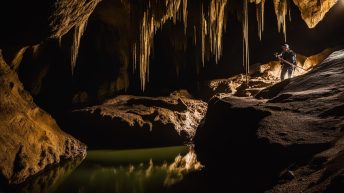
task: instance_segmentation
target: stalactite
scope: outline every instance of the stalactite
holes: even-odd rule
[[[71,0],[67,1],[63,1],[56,1],[53,6],[51,10],[55,10],[51,18],[49,18],[49,25],[51,29],[51,34],[50,38],[57,38],[59,42],[59,46],[61,46],[61,39],[66,33],[72,29],[74,30],[73,40],[71,50],[71,71],[73,74],[78,54],[79,44],[80,46],[80,40],[85,30],[87,21],[89,17],[94,10],[97,5],[101,0]]]
[[[72,74],[74,73],[74,69],[75,67],[78,54],[80,43],[81,38],[86,28],[87,24],[87,19],[83,21],[79,24],[80,25],[74,27],[73,44],[72,42],[71,53],[71,70]]]
[[[217,64],[222,54],[222,38],[224,29],[224,25],[225,9],[227,2],[227,0],[213,0],[210,2],[209,11],[209,33],[211,53],[215,56],[215,60]]]
[[[289,22],[293,21],[292,20],[291,13],[291,9],[289,8],[288,10]]]
[[[261,5],[260,3],[261,7],[261,19],[262,33],[264,30],[264,25],[265,21],[264,23],[265,15],[265,0],[261,0]]]
[[[201,23],[201,44],[202,50],[201,52],[202,64],[204,68],[205,62],[205,47],[207,31],[207,21],[206,21],[204,12],[203,7],[203,3],[202,5],[202,9],[201,13],[202,11],[201,18],[202,16]]]
[[[155,28],[154,23],[154,17],[152,16],[148,16],[150,15],[148,11],[144,13],[141,29],[140,40],[140,73],[141,85],[141,89],[144,90],[146,82],[148,82],[149,72],[149,60],[151,49],[153,42]]]
[[[42,45],[39,44],[35,44],[37,45],[33,45],[32,48],[33,51],[32,52],[33,57],[37,57],[39,55],[40,51],[40,46]]]
[[[184,30],[185,35],[187,32],[187,25],[188,23],[187,24],[188,11],[187,13],[188,0],[183,0],[183,16]]]
[[[260,17],[261,19],[261,14],[259,6],[260,5],[256,5],[256,16],[257,22],[258,36],[261,41],[262,37],[262,23]]]
[[[242,21],[243,39],[243,63],[245,70],[246,77],[246,81],[248,82],[249,66],[249,42],[248,19],[248,0],[243,0],[243,17]]]
[[[288,13],[288,4],[287,0],[274,0],[274,4],[275,12],[277,19],[278,31],[280,32],[282,27],[285,41],[286,43],[286,36],[287,38],[286,31],[286,16]]]
[[[214,56],[216,64],[220,60],[222,53],[222,39],[226,24],[225,25],[226,20],[225,15],[225,8],[227,4],[227,0],[212,0],[209,5],[207,14],[204,12],[203,3],[201,9],[201,45],[202,49],[201,54],[203,68],[205,63],[206,48],[206,44],[209,42],[210,46],[210,54]],[[209,40],[207,42],[207,37]]]
[[[178,18],[178,14],[181,2],[181,0],[165,0],[165,4],[167,8],[167,13],[163,19],[162,24],[166,22],[168,19],[172,18],[174,24],[176,24]]]
[[[135,73],[137,66],[136,68],[137,64],[137,46],[136,45],[138,44],[134,43],[132,50],[132,54],[133,68],[133,73]]]
[[[21,48],[16,54],[12,60],[10,65],[12,69],[17,69],[22,61],[24,55],[26,51],[29,47],[30,46],[26,46],[26,47]]]
[[[174,24],[180,19],[183,21],[184,27],[184,32],[186,35],[187,27],[187,19],[188,15],[187,8],[188,0],[165,0],[166,14],[160,19],[154,17],[154,10],[150,11],[152,2],[148,0],[148,9],[144,13],[141,24],[140,35],[140,44],[137,53],[139,57],[141,89],[144,91],[146,84],[149,80],[149,60],[156,30],[162,27],[163,24],[171,18]],[[217,64],[222,54],[222,43],[223,33],[225,29],[225,9],[228,0],[211,0],[207,13],[204,13],[202,4],[201,34],[202,54],[202,64],[205,65],[206,44],[209,42],[210,52],[215,58]],[[136,61],[133,57],[133,66]],[[194,42],[196,45],[196,36]],[[206,41],[208,37],[209,41]]]
[[[62,45],[62,37],[58,37],[57,39],[58,43],[58,45],[61,49]]]
[[[256,5],[256,16],[258,28],[258,36],[261,41],[262,39],[262,34],[264,30],[264,17],[265,7],[264,9],[265,4],[265,0],[257,0],[255,1]]]
[[[172,0],[165,0],[165,5],[167,9],[165,13],[162,18],[156,18],[154,15],[154,11],[151,7],[151,1],[148,2],[148,9],[144,12],[143,17],[141,22],[140,37],[139,49],[137,49],[137,55],[139,55],[140,69],[140,73],[141,90],[144,91],[146,86],[146,83],[149,82],[149,64],[151,51],[154,41],[154,36],[157,30],[161,28],[165,22],[171,19],[175,25],[178,19],[179,19],[178,14],[180,11],[181,3],[183,3],[183,8],[182,12],[183,16],[184,27],[187,28],[187,13],[187,0]]]

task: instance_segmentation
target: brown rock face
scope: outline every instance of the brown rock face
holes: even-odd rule
[[[77,26],[86,21],[97,5],[101,0],[58,0],[54,5],[54,10],[51,15],[49,25],[51,29],[51,37],[60,37],[67,33],[72,27]]]
[[[18,78],[17,74],[5,63],[1,55],[0,56],[0,145],[0,180],[6,183],[21,183],[29,177],[41,171],[48,165],[58,163],[62,160],[66,159],[83,158],[86,153],[86,146],[71,136],[61,131],[59,127],[51,116],[35,105],[30,95],[24,89]]]
[[[293,0],[295,4],[299,7],[303,20],[305,21],[309,28],[313,28],[324,18],[326,14],[337,2],[337,0]]]
[[[190,142],[194,136],[197,128],[204,116],[208,105],[203,101],[192,99],[185,94],[174,93],[170,96],[162,97],[145,97],[124,95],[111,99],[100,105],[77,110],[73,112],[72,116],[74,125],[72,127],[72,134],[86,143],[92,148],[112,148],[147,147],[158,146],[181,145]]]

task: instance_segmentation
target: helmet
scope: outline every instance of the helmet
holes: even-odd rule
[[[283,46],[282,44],[282,48],[284,48],[289,49],[289,45],[288,44],[284,44]]]

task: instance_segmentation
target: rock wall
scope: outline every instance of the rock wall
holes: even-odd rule
[[[74,0],[57,0],[55,1],[36,1],[32,2],[12,1],[0,6],[0,20],[3,26],[0,36],[0,80],[0,141],[1,145],[0,150],[0,177],[1,189],[7,184],[16,184],[21,183],[31,176],[37,174],[49,165],[55,164],[67,159],[83,158],[86,154],[86,145],[77,140],[71,136],[63,132],[52,117],[35,104],[30,94],[24,90],[23,86],[18,77],[17,71],[28,49],[34,57],[40,50],[39,45],[35,45],[50,38],[55,38],[59,39],[74,27],[75,29],[72,48],[76,48],[80,40],[80,30],[85,24],[89,16],[100,0],[86,0],[82,1]],[[41,83],[34,85],[32,90],[38,92]],[[7,14],[11,12],[16,15],[10,20]],[[41,82],[42,77],[40,75],[33,78]],[[38,72],[44,75],[46,72]],[[74,49],[71,55],[76,52]]]
[[[245,190],[253,192],[262,192],[271,188],[270,192],[331,192],[337,189],[342,190],[343,185],[342,176],[344,169],[339,163],[343,161],[343,132],[344,124],[343,120],[344,74],[344,49],[333,53],[308,73],[286,80],[267,88],[256,95],[257,99],[251,98],[227,96],[215,97],[210,101],[204,125],[198,129],[195,137],[196,149],[201,160],[203,160],[210,170],[216,171],[220,169],[229,173],[226,180],[232,184],[233,190]],[[230,156],[226,157],[218,156],[229,152]],[[250,187],[241,188],[246,184],[251,184]],[[219,162],[227,166],[224,170]]]
[[[84,157],[86,154],[86,146],[71,136],[62,131],[51,116],[37,106],[28,92],[23,89],[23,86],[19,80],[17,74],[8,66],[0,55],[0,136],[0,179],[1,183],[21,183],[29,177],[36,174],[49,165],[58,163],[63,160],[68,159],[73,159],[79,157]]]

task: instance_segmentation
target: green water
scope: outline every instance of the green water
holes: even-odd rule
[[[149,193],[160,192],[167,189],[171,186],[182,181],[184,176],[190,172],[203,169],[196,158],[196,154],[189,147],[183,146],[156,148],[148,149],[126,150],[115,151],[111,150],[99,150],[89,151],[87,157],[83,160],[79,160],[71,161],[50,169],[46,172],[32,179],[20,186],[13,188],[8,192],[53,193]]]

